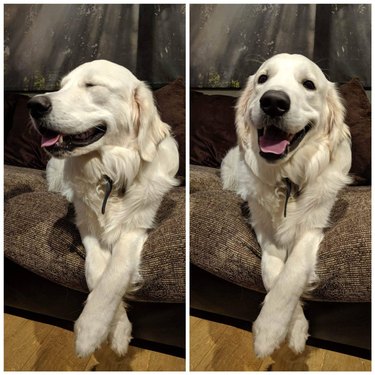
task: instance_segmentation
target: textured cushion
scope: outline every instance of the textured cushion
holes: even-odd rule
[[[79,233],[73,222],[74,218],[74,208],[62,196],[47,191],[43,171],[9,166],[5,166],[5,208],[4,239],[5,256],[27,269],[54,282],[79,291],[87,291],[84,273],[84,265],[85,251],[81,243]],[[185,195],[183,186],[173,189],[164,200],[158,212],[156,229],[152,230],[145,244],[142,258],[141,273],[143,280],[142,287],[135,294],[134,299],[152,302],[184,302],[185,280]]]
[[[222,95],[206,95],[196,92],[191,92],[190,155],[190,160],[192,164],[216,168],[220,167],[223,158],[229,149],[233,147],[236,143],[235,120],[234,122],[236,98]],[[351,81],[340,86],[339,89],[344,99],[347,111],[346,122],[350,128],[352,136],[352,152],[353,156],[351,172],[354,178],[354,185],[367,185],[371,183],[371,105],[358,79],[352,79]]]
[[[237,139],[234,126],[234,109],[237,98],[229,96],[219,95],[205,95],[201,93],[192,91],[190,97],[190,105],[191,109],[190,122],[190,161],[192,164],[206,166],[216,168],[220,167],[221,162],[227,151],[236,144]]]
[[[6,93],[5,98],[4,115],[5,119],[4,123],[5,143],[4,158],[5,164],[38,169],[44,169],[48,161],[49,157],[45,151],[40,147],[41,141],[41,137],[32,124],[28,113],[27,104],[29,96],[10,93]],[[173,133],[179,145],[180,161],[179,176],[185,176],[185,90],[182,78],[177,80],[155,91],[154,94],[155,100],[162,119],[170,125]]]
[[[246,204],[232,192],[222,191],[218,169],[191,166],[190,178],[191,193],[190,200],[190,258],[192,263],[213,274],[238,285],[257,291],[264,291],[260,267],[261,251],[251,227],[246,222]],[[325,236],[320,248],[317,270],[320,281],[317,287],[309,297],[316,300],[350,302],[361,302],[370,301],[371,293],[371,251],[370,234],[371,194],[370,187],[362,187],[352,186],[341,192],[332,212],[332,226],[326,230]]]
[[[360,80],[356,78],[351,80],[351,81],[340,86],[340,92],[347,106],[346,123],[349,125],[352,138],[352,165],[351,172],[355,178],[355,183],[364,185],[371,183],[371,105],[367,96],[361,85]]]

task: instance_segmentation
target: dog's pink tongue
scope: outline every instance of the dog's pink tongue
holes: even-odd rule
[[[261,151],[262,151],[266,153],[271,153],[275,154],[280,155],[284,152],[286,148],[289,144],[289,141],[285,139],[275,138],[270,138],[265,136],[261,136],[259,139],[259,144]]]
[[[59,133],[57,136],[51,137],[47,137],[43,135],[42,134],[41,147],[46,147],[53,146],[55,144],[59,141],[61,135]]]

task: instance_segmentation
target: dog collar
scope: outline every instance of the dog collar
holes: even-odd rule
[[[298,185],[294,184],[289,178],[283,178],[283,181],[285,185],[286,190],[284,208],[284,218],[286,218],[287,214],[287,205],[290,197],[293,196],[298,197],[300,193],[300,189]]]
[[[101,213],[104,215],[107,202],[112,190],[113,182],[107,175],[103,175],[104,182],[105,186],[105,192],[102,205]]]

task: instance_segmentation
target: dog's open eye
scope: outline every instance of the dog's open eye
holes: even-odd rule
[[[311,90],[315,90],[316,88],[314,84],[311,80],[305,80],[304,82],[303,80],[303,85],[306,89]]]
[[[268,78],[268,76],[264,74],[260,75],[257,82],[259,83],[257,84],[262,84],[266,82]]]

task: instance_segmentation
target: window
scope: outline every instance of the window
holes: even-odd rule
[[[273,4],[247,5],[190,5],[191,19],[191,87],[196,88],[241,88],[248,76],[255,72],[263,61],[275,54],[283,52],[303,54],[318,64],[331,81],[344,82],[357,75],[366,87],[370,87],[371,79],[371,5],[328,4],[278,5]]]
[[[80,5],[75,4],[61,5],[42,4],[33,5],[7,4],[4,8],[4,21],[5,55],[4,59],[5,75],[5,89],[21,91],[41,91],[57,89],[61,78],[71,70],[82,63],[96,59],[107,59],[126,67],[134,73],[139,79],[147,81],[157,87],[185,74],[185,5]]]

